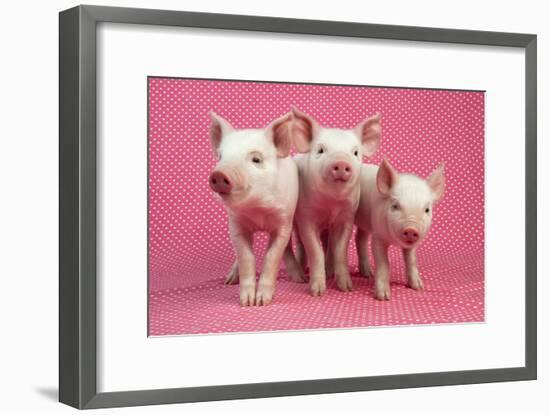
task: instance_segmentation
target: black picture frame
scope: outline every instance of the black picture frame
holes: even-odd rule
[[[536,379],[537,373],[537,161],[537,71],[537,36],[532,34],[505,33],[296,19],[81,5],[59,13],[59,99],[59,205],[60,241],[59,267],[59,401],[81,409],[175,403],[344,392]],[[98,393],[96,386],[97,357],[96,352],[96,179],[97,175],[96,138],[96,26],[101,22],[284,33],[481,45],[523,48],[525,52],[525,174],[525,236],[525,366],[491,369],[297,381]]]

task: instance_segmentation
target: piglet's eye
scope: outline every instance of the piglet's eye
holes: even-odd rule
[[[430,208],[426,208],[425,211],[425,213],[429,213],[430,212]]]
[[[318,154],[323,154],[324,152],[324,150],[321,146],[318,150]]]
[[[260,157],[256,156],[255,155],[252,159],[252,162],[256,164],[260,164],[262,160],[261,159]]]
[[[393,202],[391,206],[392,210],[398,210],[400,207],[398,203],[397,202]]]
[[[357,158],[358,154],[358,150],[354,150],[354,154]]]

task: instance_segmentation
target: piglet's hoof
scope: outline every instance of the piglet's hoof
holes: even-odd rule
[[[310,287],[310,291],[311,295],[315,297],[320,296],[324,294],[326,290],[326,282],[323,280],[312,280],[311,283]]]
[[[420,276],[415,276],[417,277],[411,278],[409,279],[408,284],[409,287],[415,290],[422,290],[424,287],[422,279],[421,280]]]
[[[258,306],[264,306],[269,305],[272,301],[275,287],[273,285],[269,285],[259,284],[255,299],[255,305]]]
[[[236,268],[232,268],[226,276],[224,282],[224,284],[229,285],[233,285],[238,283],[239,279],[238,272]]]
[[[244,287],[241,283],[240,290],[240,305],[243,306],[253,306],[255,303],[255,286],[252,284],[248,285],[244,285]]]
[[[336,277],[336,281],[337,285],[340,290],[345,292],[349,292],[353,290],[353,286],[352,281],[349,275],[348,275],[344,277]]]
[[[287,269],[287,272],[290,278],[293,282],[304,283],[307,281],[302,270],[298,267],[293,268]]]
[[[360,274],[363,277],[368,279],[373,278],[374,275],[373,274],[369,266],[368,265],[360,264],[359,268]]]
[[[382,301],[386,300],[390,300],[391,296],[390,284],[380,284],[375,287],[375,298]]]

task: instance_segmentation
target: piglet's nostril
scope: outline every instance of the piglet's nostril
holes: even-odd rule
[[[221,171],[214,171],[210,176],[209,182],[212,190],[217,193],[222,194],[229,194],[233,188],[233,184],[231,178],[225,172]]]
[[[405,241],[406,242],[415,242],[419,240],[419,235],[418,231],[414,228],[410,227],[408,227],[402,231],[402,237]]]
[[[330,169],[333,179],[340,181],[346,182],[351,178],[352,174],[352,166],[348,163],[344,161],[337,161],[331,165]]]

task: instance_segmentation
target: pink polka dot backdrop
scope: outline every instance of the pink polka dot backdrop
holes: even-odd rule
[[[153,336],[258,331],[320,329],[484,321],[484,92],[303,84],[161,78],[151,77],[148,82],[149,94],[149,334]],[[222,283],[235,257],[228,233],[226,211],[216,200],[208,185],[208,176],[215,164],[208,137],[209,111],[214,111],[230,121],[235,128],[261,128],[288,111],[293,104],[328,127],[350,128],[366,117],[377,112],[382,113],[382,142],[376,156],[364,162],[379,163],[385,155],[399,171],[411,172],[425,178],[440,162],[445,161],[447,186],[444,198],[435,208],[433,226],[418,252],[419,268],[426,288],[420,292],[407,288],[402,258],[398,248],[390,248],[392,280],[392,300],[383,302],[374,299],[372,282],[358,276],[354,242],[350,243],[350,263],[355,290],[351,294],[338,291],[333,280],[329,280],[327,293],[321,297],[310,297],[307,284],[290,282],[282,265],[273,304],[266,307],[240,307],[238,285],[227,286]],[[257,236],[255,247],[259,268],[266,243],[266,237]]]

